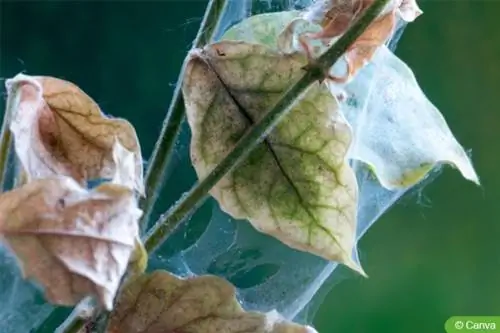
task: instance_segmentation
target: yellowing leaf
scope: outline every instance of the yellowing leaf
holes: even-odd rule
[[[275,312],[265,314],[254,312],[245,312],[235,298],[235,288],[228,282],[215,276],[203,276],[184,279],[179,278],[165,271],[156,271],[148,275],[144,275],[129,282],[117,300],[117,304],[110,318],[107,333],[238,333],[317,333],[313,328],[292,323],[286,321]]]
[[[148,254],[144,246],[138,237],[135,242],[135,247],[130,258],[129,265],[128,269],[131,276],[141,274],[146,271],[148,259]]]
[[[264,142],[234,171],[225,176],[211,191],[223,210],[238,219],[248,219],[256,229],[277,238],[290,247],[318,255],[329,260],[338,261],[362,273],[361,268],[351,259],[355,241],[357,197],[357,185],[354,173],[344,157],[351,142],[351,130],[340,113],[335,99],[324,85],[314,84]],[[238,42],[220,42],[192,52],[187,66],[183,89],[188,121],[192,131],[191,158],[199,178],[203,178],[231,151],[242,135],[278,101],[282,93],[303,74],[301,68],[308,62],[301,54],[283,55],[261,45]]]
[[[72,178],[61,176],[39,180],[35,180],[19,188],[0,195],[0,234],[19,259],[25,278],[34,278],[44,287],[46,296],[50,302],[61,305],[73,305],[88,295],[95,296],[107,309],[111,309],[114,296],[121,278],[125,271],[138,236],[138,228],[137,221],[142,213],[137,207],[136,198],[131,190],[122,186],[111,184],[102,185],[91,191],[81,188]]]
[[[95,102],[79,88],[70,82],[51,77],[19,75],[6,81],[6,85],[9,97],[13,102],[13,116],[10,129],[14,136],[16,153],[28,177],[28,181],[58,175],[70,176],[83,185],[88,179],[109,178],[114,177],[116,167],[113,157],[113,149],[116,140],[127,150],[133,153],[133,186],[139,193],[144,194],[142,158],[139,143],[133,126],[125,120],[106,117]]]
[[[372,62],[360,72],[356,79],[345,87],[348,96],[347,103],[342,108],[353,127],[357,138],[350,152],[350,157],[362,161],[371,166],[383,186],[390,189],[404,188],[412,186],[424,178],[435,165],[441,163],[448,163],[458,168],[465,178],[479,184],[479,179],[465,151],[454,136],[440,112],[427,98],[421,89],[411,69],[387,48],[383,46],[377,52]]]

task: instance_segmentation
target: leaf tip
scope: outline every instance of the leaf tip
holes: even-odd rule
[[[349,268],[361,275],[362,277],[367,278],[368,278],[368,276],[367,274],[360,264],[351,258],[349,258],[343,262],[344,265]]]

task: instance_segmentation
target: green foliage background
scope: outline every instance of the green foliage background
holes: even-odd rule
[[[500,113],[498,109],[498,90],[500,86],[500,44],[499,1],[450,1],[419,1],[425,14],[406,29],[396,53],[412,67],[423,90],[445,115],[450,126],[465,147],[472,149],[472,157],[484,188],[477,188],[463,180],[458,173],[446,168],[442,175],[424,189],[404,198],[375,224],[361,242],[361,254],[364,267],[370,276],[367,280],[349,275],[328,294],[318,312],[314,322],[321,333],[443,333],[445,320],[452,315],[500,315],[500,152]],[[175,83],[181,63],[196,33],[206,1],[169,1],[122,2],[114,1],[57,1],[0,1],[0,77],[9,78],[21,71],[31,74],[51,75],[75,82],[97,101],[107,113],[127,118],[135,125],[142,143],[144,157],[150,155]],[[165,189],[159,204],[164,208],[192,185],[194,174],[189,165],[176,163],[170,172],[174,176]],[[186,127],[180,148],[186,149]]]

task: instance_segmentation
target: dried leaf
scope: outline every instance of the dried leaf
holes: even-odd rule
[[[142,213],[137,207],[136,198],[131,190],[122,186],[111,184],[102,185],[91,191],[83,189],[71,178],[63,176],[35,180],[17,189],[4,193],[0,197],[0,234],[19,259],[25,278],[35,278],[44,287],[47,299],[53,303],[61,305],[73,305],[88,295],[95,296],[107,309],[111,309],[114,296],[121,278],[125,271],[138,236],[138,220]]]
[[[304,10],[302,17],[310,22],[321,25],[324,29],[324,35],[330,38],[337,37],[344,33],[355,19],[365,10],[373,4],[374,0],[317,0]],[[394,12],[406,22],[412,22],[424,12],[418,7],[416,0],[391,0],[382,11],[379,15],[379,18],[385,16],[387,13]]]
[[[142,158],[139,143],[133,126],[125,120],[106,117],[95,102],[79,88],[70,82],[51,77],[19,75],[5,82],[9,96],[14,101],[13,116],[10,128],[15,140],[15,151],[24,169],[28,175],[28,181],[58,175],[70,176],[83,185],[89,179],[110,178],[114,176],[116,167],[113,158],[113,148],[117,140],[126,149],[134,154],[133,173],[133,186],[139,193],[144,194]]]
[[[349,77],[353,77],[364,65],[370,61],[378,48],[386,43],[386,42],[392,34],[396,23],[396,18],[394,13],[388,13],[372,23],[350,48],[346,55],[349,68],[349,72],[348,73]]]
[[[392,35],[396,26],[397,20],[397,16],[408,22],[414,21],[422,12],[418,7],[415,0],[392,0],[386,7],[378,17],[349,48],[345,55],[347,63],[347,71],[346,75],[340,77],[339,82],[346,82],[353,78],[356,74],[365,64],[369,62],[378,48],[386,43]],[[373,4],[373,0],[322,0],[314,4],[304,13],[303,17],[305,20],[322,26],[322,31],[302,34],[302,45],[307,54],[313,55],[319,53],[311,50],[310,42],[303,40],[306,36],[312,40],[318,39],[324,41],[326,45],[330,45],[336,41],[341,35],[345,33],[354,20],[364,11]]]
[[[186,279],[179,278],[165,271],[156,271],[148,275],[144,275],[127,284],[125,289],[118,298],[116,307],[111,316],[107,332],[112,333],[277,333],[316,333],[313,328],[292,323],[286,321],[275,312],[265,314],[254,312],[245,312],[241,307],[235,297],[235,289],[230,283],[216,276],[203,276]]]
[[[438,163],[448,163],[456,166],[465,178],[479,184],[479,179],[466,153],[454,136],[440,112],[427,98],[419,86],[411,69],[387,48],[383,46],[377,52],[371,64],[361,71],[354,81],[345,87],[349,97],[343,111],[354,129],[357,139],[350,152],[350,157],[364,162],[371,166],[383,186],[390,189],[410,187],[423,179],[430,170]],[[365,121],[367,114],[369,119]]]
[[[338,105],[325,86],[315,83],[268,137],[237,169],[224,177],[211,191],[223,210],[238,219],[248,219],[257,230],[275,237],[292,248],[310,252],[330,260],[338,261],[362,273],[361,268],[351,259],[355,244],[357,191],[356,177],[344,157],[351,142],[351,130],[338,110]],[[245,132],[277,102],[285,90],[302,75],[301,68],[308,62],[302,54],[284,55],[261,45],[238,42],[221,42],[191,52],[185,75],[183,90],[188,121],[192,131],[191,158],[199,178],[204,178],[232,149]]]

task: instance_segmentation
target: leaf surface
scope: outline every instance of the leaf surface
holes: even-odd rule
[[[15,142],[15,150],[29,181],[56,175],[64,175],[72,177],[82,185],[89,180],[101,178],[111,178],[117,173],[113,153],[116,140],[127,150],[133,153],[133,186],[139,193],[144,194],[142,158],[139,143],[133,126],[124,119],[110,118],[104,115],[97,104],[84,92],[74,84],[60,79],[44,76],[31,76],[20,74],[6,81],[8,94],[13,106],[12,120],[10,126]]]
[[[156,271],[148,275],[143,275],[128,283],[126,287],[118,298],[116,307],[111,316],[107,332],[112,333],[255,333],[317,333],[313,328],[285,321],[281,316],[274,312],[266,314],[254,312],[245,312],[241,307],[235,297],[235,288],[228,282],[218,277],[209,275],[183,279],[177,277],[165,271]]]
[[[355,243],[357,192],[357,185],[354,173],[344,157],[351,142],[351,130],[338,110],[337,102],[330,94],[326,86],[316,83],[305,94],[262,144],[258,146],[238,168],[224,177],[211,191],[225,212],[238,219],[248,219],[256,229],[277,238],[290,247],[318,255],[326,259],[340,262],[362,273],[361,268],[351,259]],[[192,131],[191,158],[199,178],[203,178],[231,151],[242,135],[278,101],[284,91],[301,76],[303,67],[307,61],[302,54],[284,55],[261,45],[238,42],[220,42],[192,52],[187,67],[183,90],[188,120]]]
[[[138,237],[138,227],[137,222],[142,213],[137,207],[136,198],[131,190],[123,186],[112,184],[102,185],[91,191],[84,190],[71,178],[63,176],[35,180],[14,190],[4,193],[0,197],[0,235],[18,258],[25,278],[34,278],[43,286],[47,299],[54,304],[69,306],[77,303],[87,295],[95,296],[101,304],[110,309],[121,278],[125,271]]]

